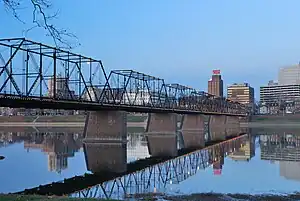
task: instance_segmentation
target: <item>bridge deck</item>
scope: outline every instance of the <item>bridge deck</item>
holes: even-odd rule
[[[5,97],[0,95],[0,107],[23,108],[29,108],[52,109],[77,110],[97,111],[110,110],[120,110],[130,112],[153,113],[166,113],[189,114],[194,114],[217,115],[240,116],[247,116],[246,114],[223,112],[211,111],[193,110],[189,108],[175,108],[143,106],[141,105],[118,105],[106,103],[102,104],[85,101],[80,102],[76,101],[64,100],[54,100],[46,98],[41,100],[37,98],[36,99],[32,98],[20,98],[16,96]]]

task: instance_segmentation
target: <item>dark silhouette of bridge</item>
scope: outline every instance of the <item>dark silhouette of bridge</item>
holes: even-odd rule
[[[151,194],[159,194],[163,193],[167,186],[173,185],[177,185],[191,177],[198,172],[211,166],[213,166],[214,172],[217,172],[221,174],[224,163],[224,158],[238,152],[242,156],[247,157],[248,152],[253,152],[253,146],[248,146],[248,150],[245,152],[238,151],[253,141],[249,135],[243,135],[208,147],[201,150],[198,150],[185,155],[180,156],[170,160],[150,166],[138,171],[133,172],[99,184],[71,194],[71,197],[88,198],[95,198],[114,199],[137,198],[140,196]],[[96,163],[96,160],[89,163]]]
[[[224,98],[219,98],[198,90],[178,84],[167,84],[163,79],[141,73],[131,70],[112,70],[108,76],[105,71],[101,60],[97,60],[67,51],[22,38],[13,38],[11,39],[0,39],[0,106],[4,106],[14,108],[34,108],[88,110],[92,111],[105,110],[114,110],[132,112],[158,113],[162,112],[167,113],[196,114],[219,114],[245,116],[247,111],[244,105],[232,102]]]

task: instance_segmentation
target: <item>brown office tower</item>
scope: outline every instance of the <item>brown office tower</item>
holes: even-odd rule
[[[211,79],[208,82],[208,93],[215,96],[219,97],[223,97],[223,81],[221,77],[220,70],[213,70],[213,74]]]

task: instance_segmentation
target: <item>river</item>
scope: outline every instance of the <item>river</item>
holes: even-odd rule
[[[171,159],[167,159],[157,164],[152,164],[143,168],[91,186],[87,186],[66,195],[73,197],[111,198],[122,199],[151,193],[157,195],[186,195],[197,193],[213,192],[218,193],[248,193],[252,194],[281,193],[292,193],[299,190],[300,186],[300,129],[285,128],[279,129],[263,128],[247,129],[247,133],[231,139]],[[59,182],[65,179],[86,174],[93,174],[95,169],[101,164],[101,150],[109,150],[101,145],[94,150],[83,144],[82,130],[69,132],[65,131],[60,133],[57,129],[43,131],[31,130],[9,132],[6,130],[0,133],[0,155],[5,157],[0,163],[0,193],[10,193],[17,192],[54,182]],[[116,169],[124,167],[124,164],[144,159],[150,156],[145,135],[140,128],[129,130],[127,137],[127,144],[122,149],[125,157],[118,162],[114,159]],[[111,153],[115,150],[110,145]]]

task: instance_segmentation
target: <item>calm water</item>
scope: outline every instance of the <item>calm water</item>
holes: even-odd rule
[[[4,193],[20,191],[24,190],[26,188],[32,188],[40,185],[62,180],[65,178],[70,178],[76,175],[81,175],[85,173],[90,173],[84,156],[88,153],[83,150],[83,135],[80,133],[50,133],[6,132],[2,132],[0,135],[0,155],[5,156],[4,160],[0,161],[0,176],[1,180],[0,185],[0,193]],[[133,133],[128,134],[127,153],[127,162],[134,161],[142,158],[149,157],[147,145],[145,137],[142,133]]]
[[[129,197],[135,194],[153,193],[178,194],[187,194],[205,192],[234,193],[291,193],[300,189],[300,129],[270,130],[258,129],[251,130],[249,134],[207,148],[145,169],[122,177],[72,194],[71,197],[101,197],[120,198]],[[53,133],[23,132],[1,132],[0,137],[0,155],[7,157],[0,162],[0,193],[14,192],[61,180],[93,171],[93,167],[101,162],[101,157],[94,160],[87,156],[88,152],[92,157],[94,152],[82,143],[83,137],[81,133]],[[141,133],[129,133],[127,147],[127,162],[149,157],[145,136]],[[97,150],[103,150],[103,147],[97,147]]]

